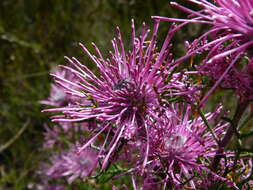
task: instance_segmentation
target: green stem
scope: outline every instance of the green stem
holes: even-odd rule
[[[205,116],[199,107],[198,111],[201,117],[208,129],[212,135],[217,144],[219,144],[219,140],[217,136],[214,132],[212,128],[208,122]]]
[[[17,133],[14,137],[12,137],[9,141],[4,144],[0,146],[0,153],[2,152],[13,144],[22,134],[28,126],[28,125],[30,122],[30,120],[27,120],[26,122],[22,127]]]
[[[223,156],[223,151],[224,151],[226,147],[229,143],[233,136],[233,134],[238,134],[237,128],[238,124],[241,119],[241,118],[249,103],[248,101],[243,101],[245,102],[238,102],[238,103],[234,116],[230,125],[225,135],[219,144],[219,148],[215,156],[211,165],[212,170],[215,171],[217,170],[218,166],[220,161]]]
[[[248,137],[252,135],[253,135],[253,130],[250,130],[250,131],[246,133],[243,133],[239,136],[242,138]]]
[[[253,116],[253,112],[249,115],[248,115],[238,127],[239,130],[243,128],[253,117],[251,116]]]

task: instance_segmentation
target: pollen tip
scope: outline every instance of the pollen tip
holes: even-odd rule
[[[179,4],[175,2],[170,2],[170,5],[174,6]]]

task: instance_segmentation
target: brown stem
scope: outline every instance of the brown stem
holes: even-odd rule
[[[237,130],[237,126],[241,118],[249,103],[248,101],[241,102],[239,101],[233,118],[231,122],[230,126],[227,131],[225,135],[221,141],[220,141],[219,145],[219,149],[216,154],[211,165],[211,167],[213,171],[216,171],[219,164],[220,160],[223,156],[223,151],[224,151],[226,147],[229,143],[233,136],[233,134],[238,134]]]

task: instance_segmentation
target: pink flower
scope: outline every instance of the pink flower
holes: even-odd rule
[[[191,115],[191,110],[190,106],[186,106],[186,110],[183,109],[183,105],[176,105],[170,112],[166,112],[156,121],[149,124],[153,126],[149,129],[150,143],[149,141],[150,146],[146,170],[152,176],[160,176],[161,178],[160,184],[165,183],[169,186],[174,187],[181,187],[185,183],[191,186],[191,188],[196,188],[195,180],[200,176],[204,176],[204,173],[212,173],[208,168],[208,164],[210,160],[216,153],[218,145],[214,138],[208,130],[207,127],[200,117],[194,119],[190,119]],[[228,125],[220,123],[213,128],[215,135],[219,137],[223,136],[225,129]],[[206,117],[210,122],[215,120],[220,110],[220,108],[215,112],[206,114]],[[159,185],[159,182],[154,183]]]
[[[174,6],[188,13],[190,18],[188,19],[179,19],[160,17],[153,17],[155,18],[168,21],[175,21],[187,23],[203,23],[208,24],[213,27],[200,37],[196,41],[202,41],[208,37],[206,36],[210,36],[212,40],[204,45],[196,49],[186,56],[189,57],[194,53],[196,53],[208,47],[214,47],[225,42],[231,42],[232,46],[225,51],[221,53],[214,56],[210,61],[221,58],[234,53],[241,54],[247,53],[247,50],[252,47],[253,41],[252,39],[253,35],[253,2],[250,0],[216,0],[212,3],[206,0],[187,0],[197,5],[202,9],[199,11],[195,11],[174,2],[170,3]]]
[[[170,42],[174,33],[179,28],[173,25],[170,29],[160,51],[156,49],[156,38],[159,25],[159,19],[155,21],[154,30],[150,42],[147,41],[148,34],[149,30],[146,30],[144,23],[139,39],[135,34],[135,27],[132,21],[132,48],[129,52],[125,50],[124,45],[119,28],[117,28],[117,38],[112,40],[113,50],[115,52],[110,52],[108,60],[104,58],[97,47],[93,44],[94,49],[98,55],[93,55],[81,44],[83,51],[87,54],[97,67],[98,71],[97,75],[82,64],[75,58],[66,58],[72,66],[60,66],[67,72],[69,72],[79,80],[73,80],[53,73],[53,75],[57,84],[66,89],[67,93],[80,100],[78,102],[65,107],[42,110],[45,112],[62,112],[64,115],[54,116],[53,121],[62,122],[71,122],[87,120],[91,118],[103,123],[100,125],[94,125],[94,129],[97,129],[97,134],[90,139],[80,150],[85,149],[99,135],[103,132],[109,133],[114,136],[108,140],[112,141],[105,144],[110,146],[106,147],[107,153],[102,164],[102,168],[106,167],[110,156],[117,148],[119,143],[122,139],[129,140],[133,140],[139,136],[147,133],[147,126],[146,119],[152,116],[155,109],[161,107],[161,94],[165,97],[182,96],[188,97],[188,101],[194,100],[195,94],[199,89],[190,84],[185,82],[185,76],[184,72],[175,74],[171,73],[174,68],[172,56],[170,52],[171,47]]]
[[[189,13],[189,18],[185,19],[169,18],[156,16],[152,18],[168,21],[182,22],[183,24],[194,23],[202,23],[213,26],[190,44],[188,42],[188,51],[186,55],[175,61],[179,62],[191,57],[204,51],[208,51],[208,55],[203,62],[200,69],[211,69],[213,79],[217,78],[214,85],[200,102],[200,107],[204,105],[208,98],[221,83],[224,79],[222,86],[226,86],[226,88],[233,86],[242,101],[252,100],[253,85],[252,76],[247,74],[247,71],[236,71],[234,66],[238,63],[241,68],[243,65],[242,60],[246,54],[252,62],[253,60],[251,50],[253,46],[253,2],[250,0],[216,0],[212,2],[205,0],[187,0],[190,2],[199,6],[200,10],[196,11],[174,2],[170,3],[175,7],[185,12]],[[229,75],[233,72],[232,76]]]
[[[70,95],[66,92],[66,87],[68,90],[69,85],[67,85],[64,87],[62,87],[59,83],[58,85],[56,80],[56,83],[53,83],[51,84],[50,95],[47,100],[42,100],[38,102],[41,104],[43,104],[53,106],[65,106],[76,102],[79,100]],[[74,75],[70,72],[66,70],[57,67],[53,69],[53,75],[56,75],[60,77],[65,78],[68,80],[73,80],[77,82],[80,80]]]
[[[90,176],[96,167],[98,162],[98,158],[97,153],[95,150],[88,148],[78,154],[77,151],[76,147],[72,147],[71,149],[62,153],[58,153],[54,155],[54,156],[50,158],[50,164],[44,165],[44,167],[42,171],[43,174],[51,178],[50,179],[67,177],[68,181],[68,183],[71,183],[78,178],[82,179],[83,181],[86,177]]]

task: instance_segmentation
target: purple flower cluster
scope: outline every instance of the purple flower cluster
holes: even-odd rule
[[[58,178],[68,176],[68,183],[72,183],[73,181],[79,177],[82,179],[85,179],[85,177],[90,176],[94,168],[96,167],[97,163],[97,153],[96,151],[91,149],[87,149],[79,154],[75,153],[77,152],[75,148],[70,149],[66,152],[54,156],[50,158],[51,164],[46,167],[45,165],[46,172],[45,172],[48,177],[53,178]]]
[[[55,82],[51,87],[51,92],[49,98],[39,102],[53,107],[42,111],[59,114],[52,116],[52,121],[57,123],[53,128],[46,126],[44,148],[57,149],[49,159],[49,163],[45,163],[40,171],[41,176],[46,178],[44,184],[48,185],[49,179],[67,179],[68,183],[75,183],[76,179],[86,180],[93,175],[94,180],[112,171],[112,166],[117,168],[114,178],[124,175],[131,174],[134,189],[209,189],[217,187],[222,184],[229,188],[235,189],[252,187],[252,160],[247,157],[240,159],[240,153],[245,151],[239,147],[241,140],[239,122],[248,104],[253,98],[253,65],[250,49],[253,45],[253,3],[248,0],[217,0],[216,4],[203,0],[187,0],[200,6],[201,11],[194,11],[176,3],[171,4],[190,14],[188,19],[181,19],[167,18],[158,16],[154,17],[154,27],[151,35],[144,23],[141,28],[140,36],[136,35],[134,22],[132,21],[131,49],[126,51],[119,27],[116,31],[116,37],[111,41],[113,49],[107,57],[103,56],[95,44],[92,44],[96,55],[92,54],[84,45],[80,44],[81,48],[96,66],[96,71],[91,70],[74,57],[70,58],[66,57],[69,66],[60,65],[52,74]],[[233,119],[229,120],[223,112],[223,106],[219,106],[212,112],[204,114],[201,110],[210,96],[218,86],[227,89],[233,89],[239,98],[238,103],[243,103],[244,107],[239,105]],[[175,32],[188,23],[201,23],[208,24],[213,27],[191,43],[186,43],[186,55],[175,60],[171,42]],[[160,49],[157,40],[159,24],[162,20],[182,22],[179,26],[172,23]],[[225,150],[234,133],[238,136],[238,150],[229,152]],[[182,68],[182,63],[188,59],[198,55],[202,56],[199,62],[192,67]],[[207,78],[213,84],[207,93],[203,95],[207,90],[209,85],[202,82]],[[77,141],[79,145],[73,146]]]
[[[177,27],[173,25],[169,31],[160,52],[156,52],[156,37],[159,24],[159,20],[156,20],[153,33],[150,42],[147,42],[148,31],[143,24],[141,35],[138,39],[135,35],[134,23],[132,21],[132,51],[127,53],[124,48],[123,41],[119,29],[117,29],[117,39],[112,40],[114,53],[110,53],[110,59],[104,59],[97,47],[93,44],[95,50],[98,56],[93,55],[80,43],[81,47],[96,65],[98,69],[98,77],[85,66],[80,63],[76,58],[66,58],[73,67],[61,66],[65,71],[70,73],[80,80],[74,81],[66,77],[65,78],[60,75],[54,74],[53,75],[57,84],[66,89],[66,93],[85,101],[70,102],[66,107],[44,110],[44,112],[61,112],[65,115],[54,116],[53,121],[64,122],[83,121],[89,119],[95,119],[102,123],[93,125],[94,130],[98,131],[96,135],[92,138],[81,148],[80,152],[92,143],[94,138],[103,132],[113,136],[105,143],[108,150],[103,162],[102,168],[106,167],[109,158],[117,149],[122,139],[129,140],[134,140],[138,138],[144,138],[148,139],[148,130],[147,121],[152,118],[164,103],[160,103],[164,97],[181,97],[190,101],[195,99],[198,95],[199,86],[187,83],[183,80],[187,77],[184,72],[178,73],[172,73],[174,63],[170,50],[171,48],[170,41]],[[144,160],[144,166],[147,160],[147,153]],[[150,144],[147,144],[147,151]]]
[[[253,21],[252,17],[253,13],[253,2],[250,0],[217,0],[212,3],[206,0],[188,0],[188,1],[197,5],[202,9],[199,11],[195,11],[181,5],[175,2],[171,2],[172,5],[185,12],[189,13],[189,19],[176,19],[170,18],[156,17],[162,20],[183,22],[190,23],[204,23],[209,24],[213,27],[202,35],[198,40],[202,40],[211,35],[212,41],[204,45],[207,46],[217,47],[225,42],[232,42],[227,50],[214,56],[212,60],[218,59],[224,57],[233,53],[243,54],[252,47],[253,43],[252,39],[253,33]],[[204,47],[200,47],[197,49],[204,49]],[[197,52],[198,50],[194,50]]]
[[[249,64],[253,61],[251,49],[253,46],[253,18],[252,14],[253,6],[253,2],[249,0],[217,0],[212,3],[205,0],[187,0],[190,2],[199,6],[200,10],[198,11],[192,10],[175,2],[170,3],[175,7],[185,12],[189,13],[189,19],[178,19],[162,17],[155,17],[153,18],[169,21],[183,22],[183,24],[192,23],[204,23],[212,26],[212,28],[188,45],[189,49],[186,55],[181,59],[183,60],[207,50],[208,54],[199,67],[199,72],[203,74],[203,70],[209,70],[208,75],[214,80],[215,84],[203,99],[201,102],[201,107],[210,95],[224,80],[222,87],[235,89],[239,97],[243,101],[252,100],[253,84],[251,73],[249,67],[243,67],[242,60],[247,56]],[[235,85],[231,84],[231,83],[238,82]],[[236,65],[240,65],[237,68]]]

